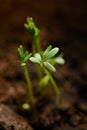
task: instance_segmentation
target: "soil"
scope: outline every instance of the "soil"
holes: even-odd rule
[[[60,103],[58,107],[56,107],[55,102],[55,95],[53,95],[53,99],[48,95],[47,90],[41,95],[37,94],[36,90],[37,86],[37,77],[33,64],[27,64],[32,79],[33,85],[33,89],[35,90],[36,98],[37,98],[36,111],[31,111],[25,110],[21,107],[23,103],[29,103],[28,93],[26,84],[17,56],[17,49],[19,45],[23,43],[24,47],[31,50],[31,40],[26,31],[22,28],[25,17],[26,17],[24,13],[19,22],[17,18],[16,14],[12,8],[19,4],[14,2],[9,1],[8,4],[2,4],[1,12],[6,12],[8,9],[7,17],[10,16],[10,20],[7,20],[14,25],[7,24],[0,29],[4,29],[0,33],[1,42],[0,45],[0,130],[87,130],[87,55],[86,53],[87,49],[86,40],[87,42],[85,29],[80,27],[80,23],[72,29],[74,25],[67,29],[66,36],[60,29],[58,33],[56,26],[59,27],[60,23],[55,22],[57,19],[50,21],[51,16],[49,16],[49,21],[46,16],[46,19],[50,25],[50,26],[42,27],[40,21],[42,22],[44,26],[44,21],[40,19],[39,23],[41,28],[41,38],[43,50],[48,44],[52,44],[52,46],[56,46],[60,47],[60,52],[64,52],[65,56],[65,61],[66,61],[65,65],[61,66],[60,65],[56,65],[57,72],[53,76],[55,80],[58,85],[61,95],[61,99]],[[23,12],[22,10],[24,9],[27,16],[27,8],[26,10],[22,3],[19,9],[20,11],[19,13],[21,17]],[[50,11],[55,10],[55,6],[50,3],[53,10]],[[40,14],[37,13],[35,15],[38,19]],[[63,27],[66,31],[66,25],[63,25]],[[62,34],[58,38],[57,34]],[[12,9],[13,13],[9,14]],[[45,13],[42,8],[43,15]],[[39,9],[40,11],[40,5],[38,5]],[[61,22],[62,18],[59,17]],[[46,7],[46,11],[49,13]],[[15,22],[12,22],[14,20],[15,18]],[[18,10],[18,6],[17,7],[17,11]],[[59,16],[57,11],[57,15]],[[14,13],[14,17],[12,17]],[[4,31],[7,30],[7,32]],[[53,37],[52,35],[53,32]]]

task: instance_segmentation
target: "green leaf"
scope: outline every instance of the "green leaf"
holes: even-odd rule
[[[30,53],[27,51],[25,51],[24,56],[25,57]]]
[[[22,53],[23,54],[24,53],[23,46],[21,44],[18,49],[18,51]]]
[[[25,28],[29,30],[30,29],[32,29],[34,25],[33,18],[31,17],[27,17],[26,21],[28,22],[25,24],[24,25]]]
[[[31,53],[29,54],[27,50],[24,55],[24,59],[23,62],[27,62],[32,54]]]
[[[28,17],[27,20],[27,24],[24,24],[24,27],[30,32],[31,36],[36,37],[38,36],[40,31],[39,30],[36,26],[34,22],[32,17]]]
[[[38,59],[38,61],[41,61],[41,57],[39,53],[36,53],[35,56],[36,59]]]
[[[39,65],[41,61],[41,57],[39,53],[37,53],[33,56],[35,57],[30,57],[30,61],[34,62],[35,63],[39,63]]]
[[[48,54],[46,56],[47,59],[49,59],[53,57],[58,53],[59,49],[59,48],[56,47],[54,48],[48,52]]]
[[[33,18],[31,17],[27,17],[27,19],[26,19],[28,23],[31,21],[33,21]]]
[[[40,80],[39,85],[39,91],[41,91],[46,88],[49,81],[49,76],[47,75],[45,76]]]
[[[32,61],[32,62],[40,64],[40,62],[37,58],[33,57],[30,57],[30,61]]]
[[[44,62],[44,66],[49,70],[53,72],[57,71],[56,70],[53,65],[52,65],[48,62]]]
[[[65,55],[62,53],[54,59],[56,63],[61,64],[61,65],[65,63],[65,61],[63,57]]]
[[[18,52],[19,58],[23,58],[23,52],[24,54],[23,46],[21,44],[18,49]]]
[[[64,61],[63,57],[57,57],[56,59],[55,57],[55,62],[60,64],[64,64],[65,63],[65,59]]]
[[[47,49],[46,49],[43,54],[43,58],[44,60],[47,56],[49,52],[52,48],[52,46],[50,44]]]
[[[25,65],[25,62],[27,62],[32,54],[27,51],[24,52],[23,46],[21,44],[18,49],[18,57],[20,61],[22,67],[23,66]]]

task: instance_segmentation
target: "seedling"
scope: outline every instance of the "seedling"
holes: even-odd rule
[[[33,107],[35,103],[34,94],[33,95],[32,85],[29,73],[27,67],[26,62],[28,61],[32,54],[27,51],[24,52],[23,46],[21,44],[18,49],[18,57],[20,62],[21,68],[22,66],[23,71],[27,84],[29,92],[29,96],[31,105]],[[25,106],[29,107],[28,104],[27,105],[23,105],[25,109]]]
[[[58,53],[59,49],[60,48],[54,47],[56,48],[52,48],[51,44],[49,47],[48,45],[48,48],[44,51],[42,55],[41,55],[38,53],[37,53],[32,57],[30,57],[30,59],[31,61],[40,65],[44,71],[44,73],[47,75],[40,81],[40,85],[43,86],[43,84],[47,85],[48,81],[50,80],[52,84],[54,91],[56,95],[56,104],[58,104],[60,99],[60,95],[58,87],[54,79],[53,78],[51,73],[54,72],[56,72],[56,70],[54,66],[55,63],[64,64],[64,60],[62,56],[63,55],[60,55],[56,57],[53,57]]]
[[[27,23],[25,24],[24,25],[27,30],[28,30],[32,38],[32,53],[35,54],[37,52],[39,52],[41,55],[42,51],[40,41],[40,31],[35,24],[32,17],[28,17],[27,19]],[[37,64],[36,67],[38,74],[38,78],[41,79],[43,75],[43,73],[39,68]]]
[[[34,108],[36,102],[35,101],[35,100],[32,83],[30,77],[27,67],[27,64],[25,64],[29,61],[34,62],[32,63],[36,64],[37,72],[39,76],[39,83],[38,81],[39,90],[42,90],[48,86],[49,82],[49,80],[55,93],[56,99],[56,105],[58,105],[60,100],[60,94],[59,89],[52,75],[52,73],[56,72],[55,64],[57,63],[60,64],[64,64],[63,54],[61,54],[57,56],[56,56],[59,51],[59,48],[57,47],[52,48],[52,46],[51,45],[47,47],[48,48],[44,51],[42,51],[40,43],[40,32],[38,28],[36,26],[32,18],[30,17],[31,18],[27,18],[27,24],[24,25],[26,29],[30,32],[32,39],[33,43],[32,41],[32,53],[27,52],[29,51],[24,51],[23,46],[21,45],[19,46],[18,51],[18,55],[21,67],[22,67],[23,71],[27,84],[29,92],[30,103],[33,108]],[[30,109],[30,105],[25,103],[23,106],[25,109]],[[44,75],[43,77],[42,71],[43,69]]]
[[[25,26],[25,27],[29,32],[32,38],[32,52],[34,55],[37,51],[38,52],[41,54],[42,50],[41,51],[40,37],[40,31],[36,26],[34,22],[32,17],[28,17],[27,19],[27,23],[23,25]]]

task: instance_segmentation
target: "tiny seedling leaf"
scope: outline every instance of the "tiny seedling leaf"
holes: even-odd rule
[[[23,62],[27,62],[31,56],[33,54],[29,53],[28,52],[27,50],[24,55],[24,59]]]
[[[48,52],[47,56],[46,54],[46,59],[49,59],[53,57],[58,53],[59,49],[59,48],[56,47],[54,48]]]
[[[49,76],[47,75],[45,76],[40,80],[39,85],[39,91],[41,91],[46,88],[49,81]]]
[[[31,36],[37,37],[38,36],[40,31],[39,30],[36,26],[34,22],[32,17],[28,17],[27,20],[27,24],[24,24],[24,27],[30,32]]]
[[[33,63],[38,63],[39,65],[40,61],[36,58],[34,57],[30,57],[30,61],[35,62]]]
[[[33,56],[35,57],[30,57],[30,61],[34,62],[35,63],[39,63],[39,65],[41,61],[41,57],[39,53],[37,53]]]
[[[37,53],[36,52],[35,57],[38,61],[41,61],[41,57],[39,53]]]
[[[24,66],[27,61],[28,61],[32,54],[27,51],[24,52],[23,46],[21,44],[18,49],[18,57],[20,61],[22,67],[23,66]]]
[[[18,56],[21,61],[23,59],[23,55],[24,51],[22,45],[20,45],[18,49]]]
[[[52,48],[52,46],[50,44],[47,49],[46,49],[43,54],[43,58],[44,60],[47,56],[49,52]]]
[[[53,72],[57,71],[56,70],[53,65],[52,65],[48,62],[44,62],[44,66],[49,70]]]
[[[64,64],[65,63],[65,59],[64,61],[63,57],[57,57],[56,59],[55,57],[55,62],[60,64]]]

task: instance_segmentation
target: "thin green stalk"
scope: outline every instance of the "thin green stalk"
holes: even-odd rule
[[[32,89],[32,86],[29,74],[28,70],[26,65],[24,65],[23,67],[22,65],[23,72],[28,86],[29,96],[31,105],[32,105],[33,108],[35,103],[33,91]]]
[[[36,39],[36,45],[37,49],[40,54],[42,53],[40,41],[40,37],[39,35]]]
[[[42,79],[43,75],[42,70],[38,64],[35,64],[35,65],[37,72],[39,81],[40,80]]]
[[[33,37],[32,41],[32,45],[33,53],[34,55],[37,51],[38,52],[41,54],[42,50],[41,49],[40,40],[40,36],[35,36],[37,37]]]
[[[38,37],[34,37],[32,41],[33,41],[32,44],[32,50],[33,54],[34,54],[38,52],[41,54],[42,50],[41,51],[40,40],[39,35]],[[38,64],[35,65],[37,71],[39,80],[42,79],[43,75],[43,73]]]
[[[45,71],[45,72],[49,77],[53,86],[54,91],[56,95],[56,105],[58,105],[60,101],[60,93],[57,85],[55,81],[51,75],[48,70],[43,67]]]
[[[36,42],[34,37],[32,40],[32,50],[33,56],[36,52]]]

